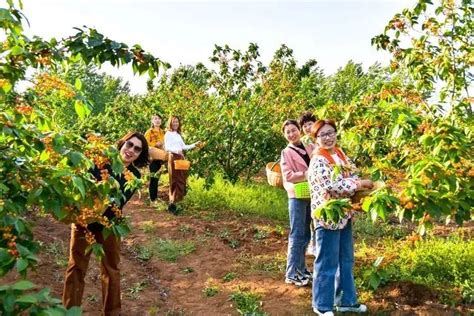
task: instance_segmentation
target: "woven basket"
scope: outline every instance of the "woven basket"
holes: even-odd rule
[[[279,163],[280,162],[270,162],[266,164],[266,174],[269,185],[276,187],[283,187],[283,183],[281,171],[281,167]]]
[[[356,193],[351,197],[352,203],[360,203],[362,199],[368,196],[373,192],[378,189],[383,188],[385,185],[386,184],[382,181],[376,181],[374,182],[373,183],[373,188],[371,189],[364,190],[360,191],[356,191]]]
[[[306,181],[298,183],[297,183],[294,185],[295,197],[299,199],[310,199],[310,194],[309,183]]]
[[[168,153],[165,151],[161,149],[154,147],[149,147],[149,155],[151,160],[158,160],[167,161],[168,159]]]
[[[189,170],[191,165],[190,161],[182,159],[176,159],[178,160],[174,160],[174,166],[175,170]]]

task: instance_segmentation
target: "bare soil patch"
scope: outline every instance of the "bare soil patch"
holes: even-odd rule
[[[311,287],[297,288],[284,283],[284,269],[287,244],[287,231],[282,231],[272,220],[242,217],[226,213],[212,214],[189,212],[176,216],[146,205],[139,197],[135,196],[126,207],[124,213],[131,216],[132,232],[122,243],[121,256],[123,315],[238,315],[237,309],[229,298],[230,294],[239,289],[261,294],[263,311],[271,315],[312,315],[311,300]],[[54,296],[61,297],[70,230],[68,226],[46,218],[35,218],[34,232],[36,239],[41,242],[43,248],[39,256],[40,261],[36,270],[28,277],[41,287],[50,287]],[[452,308],[437,303],[437,295],[429,289],[411,283],[394,283],[378,291],[373,302],[367,302],[372,314],[413,315],[452,315],[456,313],[468,314],[467,307]],[[193,243],[196,249],[173,262],[163,261],[155,255],[145,261],[139,249],[159,239]],[[83,304],[84,315],[99,315],[101,302],[100,264],[92,258],[87,275]],[[214,296],[207,296],[205,291],[210,285],[218,289]],[[19,277],[12,273],[4,279],[11,281]],[[312,267],[312,257],[307,257],[308,265]]]

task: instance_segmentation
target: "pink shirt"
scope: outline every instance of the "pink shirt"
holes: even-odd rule
[[[286,148],[282,150],[281,155],[281,166],[283,178],[283,185],[287,192],[290,199],[295,197],[294,187],[294,183],[306,181],[305,172],[309,169],[304,159],[296,152],[291,148],[289,148],[290,146],[294,148],[304,156],[305,152],[302,149],[290,144]],[[309,144],[305,146],[306,152],[311,159],[311,154],[314,149],[314,144]]]

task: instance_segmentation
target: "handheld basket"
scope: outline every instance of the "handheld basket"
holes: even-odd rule
[[[149,155],[151,160],[158,160],[167,161],[168,159],[168,153],[165,151],[161,149],[154,147],[149,147]]]
[[[266,174],[269,185],[276,187],[283,187],[283,183],[281,171],[281,167],[278,161],[276,162],[270,162],[266,164]]]
[[[174,160],[174,166],[175,170],[189,170],[191,165],[190,161],[182,159],[176,159],[178,160]]]
[[[310,199],[310,194],[309,183],[306,181],[298,183],[297,183],[294,185],[295,197],[299,199]]]

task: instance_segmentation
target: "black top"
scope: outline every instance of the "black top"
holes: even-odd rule
[[[135,190],[125,190],[126,181],[127,182],[123,173],[116,175],[113,173],[110,165],[105,165],[104,169],[108,170],[109,174],[113,176],[117,180],[120,185],[120,190],[123,195],[120,201],[119,207],[121,210],[124,206],[131,198],[135,192]],[[105,227],[101,224],[96,222],[88,225],[87,228],[92,232],[98,232],[100,231]],[[102,180],[101,176],[100,169],[96,166],[89,171],[96,179],[98,181]],[[108,219],[112,219],[116,216],[112,209],[112,205],[107,208],[103,214],[104,217],[105,215]],[[127,169],[133,173],[137,178],[141,178],[141,175],[138,169],[132,165],[128,165]]]
[[[303,160],[304,160],[308,167],[309,167],[310,163],[310,158],[307,152],[306,153],[306,149],[302,143],[298,144],[300,145],[293,145],[303,150],[304,154],[304,155],[299,151],[290,145],[289,147],[299,154]]]

